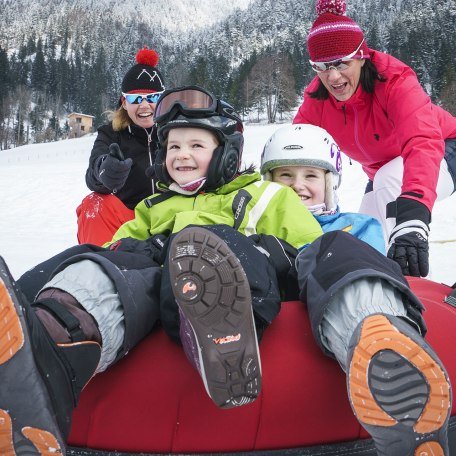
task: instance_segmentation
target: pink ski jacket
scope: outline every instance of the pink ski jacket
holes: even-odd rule
[[[314,78],[304,92],[304,100],[292,123],[309,123],[326,129],[334,138],[344,153],[352,159],[360,163],[371,181],[379,168],[398,156],[403,156],[404,170],[402,189],[403,196],[421,202],[431,211],[436,198],[436,188],[441,160],[444,155],[444,140],[448,138],[456,138],[456,118],[446,111],[432,103],[429,97],[422,88],[413,70],[392,56],[370,49],[370,56],[380,75],[387,79],[383,82],[377,81],[374,92],[370,94],[366,93],[360,85],[348,101],[337,101],[331,94],[327,100],[310,99],[309,92],[316,90],[319,80],[318,76]]]

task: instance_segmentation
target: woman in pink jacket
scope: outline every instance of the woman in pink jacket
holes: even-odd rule
[[[363,32],[357,23],[345,15],[346,5],[344,0],[318,0],[316,7],[318,16],[308,34],[307,43],[311,64],[317,75],[305,90],[303,103],[294,119],[294,123],[309,123],[326,129],[335,139],[344,153],[361,164],[369,180],[359,211],[377,217],[382,224],[389,257],[398,262],[406,275],[427,276],[429,269],[428,240],[432,209],[435,201],[451,195],[456,188],[456,118],[431,102],[429,97],[421,87],[413,70],[392,56],[368,48]]]

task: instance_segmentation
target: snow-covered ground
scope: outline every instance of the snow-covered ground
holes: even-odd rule
[[[88,193],[84,178],[90,152],[95,136],[91,135],[83,138],[43,144],[31,145],[0,152],[0,253],[6,260],[13,274],[17,278],[29,268],[64,249],[77,243],[76,236],[76,220],[75,209],[84,196]],[[436,204],[433,214],[430,241],[432,280],[452,285],[456,280],[456,194],[451,197]],[[339,192],[342,211],[357,211],[367,179],[358,164],[350,165],[346,158],[344,164],[342,185]],[[254,126],[248,125],[245,132],[245,148],[243,158],[246,164],[254,163],[259,166],[261,152],[267,139],[281,125],[266,125]]]

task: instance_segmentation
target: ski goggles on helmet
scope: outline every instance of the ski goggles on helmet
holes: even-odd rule
[[[171,120],[179,113],[189,117],[200,117],[206,115],[217,115],[215,114],[227,115],[222,110],[216,97],[211,93],[197,86],[188,86],[179,88],[171,89],[164,91],[157,104],[154,114],[155,123],[159,124]]]
[[[134,94],[122,93],[122,94],[128,103],[133,104],[141,104],[144,99],[148,103],[157,103],[158,100],[160,96],[163,92],[154,92],[156,93],[142,94]]]
[[[333,61],[325,62],[315,62],[309,59],[309,63],[311,64],[312,69],[318,73],[326,71],[331,69],[335,69],[337,71],[342,71],[346,70],[349,66],[347,62],[351,61],[356,55],[360,49],[365,39],[363,39],[355,51],[348,55],[342,58]],[[364,58],[363,57],[363,52],[361,49],[361,55],[360,59]]]

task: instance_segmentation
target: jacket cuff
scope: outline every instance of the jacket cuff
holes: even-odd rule
[[[412,220],[419,220],[428,225],[430,224],[431,220],[431,213],[427,207],[423,204],[418,201],[411,199],[402,197],[398,197],[396,201],[396,223],[397,225],[404,222]]]

